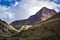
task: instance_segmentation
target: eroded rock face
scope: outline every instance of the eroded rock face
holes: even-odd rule
[[[42,9],[38,11],[35,15],[30,16],[28,19],[22,20],[18,20],[11,23],[11,25],[16,27],[22,25],[33,25],[37,23],[38,22],[44,21],[45,20],[55,15],[56,13],[57,15],[57,12],[53,10],[49,9],[45,7],[42,8]]]

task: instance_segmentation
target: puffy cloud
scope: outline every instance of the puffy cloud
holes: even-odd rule
[[[18,4],[18,2],[17,2],[12,6],[17,6]]]
[[[12,22],[13,20],[21,20],[21,19],[25,19],[28,18],[29,16],[34,15],[37,11],[39,11],[42,7],[46,7],[50,9],[53,9],[56,10],[57,12],[59,12],[60,4],[56,4],[54,1],[51,2],[50,0],[22,0],[23,1],[15,2],[15,4],[12,6],[9,7],[8,8],[5,6],[2,7],[0,6],[0,10],[1,10],[0,13],[2,16],[0,16],[1,19],[4,19],[6,21]],[[12,1],[12,0],[9,0],[9,1]],[[3,11],[1,12],[1,11]],[[2,17],[4,17],[2,18]],[[7,20],[7,19],[9,19]],[[4,16],[3,16],[4,15]],[[7,18],[6,17],[7,17]]]
[[[0,4],[0,19],[4,20],[9,23],[12,21],[13,21],[13,20],[15,17],[13,13],[8,10],[10,10],[9,6],[8,8],[5,6],[1,6]]]

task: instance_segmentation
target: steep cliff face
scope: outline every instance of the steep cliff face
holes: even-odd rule
[[[18,20],[11,23],[11,25],[16,27],[22,25],[33,25],[37,23],[38,22],[44,21],[45,20],[55,15],[56,13],[57,15],[57,12],[53,10],[49,9],[45,7],[42,8],[42,9],[38,11],[35,15],[30,16],[28,19],[22,20]]]

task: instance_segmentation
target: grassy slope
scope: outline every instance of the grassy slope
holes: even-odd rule
[[[9,36],[14,35],[9,31],[13,31],[14,33],[14,31],[18,32],[19,30],[16,29],[12,26],[7,23],[3,22],[5,21],[0,21],[0,36],[5,37],[11,37]]]
[[[58,14],[54,16],[45,21],[40,24],[36,24],[38,25],[35,27],[33,27],[26,31],[22,31],[19,35],[20,35],[20,37],[29,39],[33,40],[31,39],[35,39],[39,40],[37,39],[41,40],[39,39],[44,40],[60,40],[60,14]]]

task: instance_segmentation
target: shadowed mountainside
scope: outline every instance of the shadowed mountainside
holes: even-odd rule
[[[13,34],[20,32],[20,31],[16,29],[12,26],[4,21],[0,20],[0,30],[1,32],[0,33],[3,33],[0,35],[5,34],[6,36],[6,34],[11,36]]]

